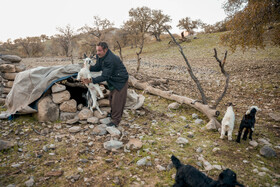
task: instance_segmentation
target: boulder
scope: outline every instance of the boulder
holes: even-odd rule
[[[131,139],[130,139],[128,143],[126,145],[126,149],[128,149],[137,150],[142,148],[143,144],[139,139],[133,139],[135,138]]]
[[[104,111],[100,110],[103,112],[103,116],[98,110],[95,110],[93,114],[93,116],[94,116],[100,119],[106,118],[108,114],[106,111]]]
[[[109,124],[111,122],[111,118],[109,117],[101,119],[98,121],[103,124]]]
[[[103,124],[100,125],[96,126],[91,133],[93,135],[98,135],[102,136],[106,134],[107,134],[107,129],[106,131],[107,125]]]
[[[83,109],[79,112],[78,116],[80,120],[87,120],[89,118],[93,117],[93,113],[90,109],[86,108]]]
[[[43,122],[47,122],[51,121],[51,122],[55,121],[59,119],[59,110],[58,106],[54,103],[53,102],[50,96],[49,96],[42,98],[38,103],[38,121]]]
[[[4,105],[5,103],[5,98],[0,98],[0,105]]]
[[[274,120],[278,122],[280,121],[280,113],[275,113],[277,112],[273,113],[269,113],[269,116]]]
[[[3,85],[4,86],[10,88],[12,88],[14,81],[6,81],[8,82],[4,82]]]
[[[11,62],[3,60],[0,58],[0,64],[11,64]]]
[[[177,110],[180,106],[180,104],[176,102],[174,102],[168,105],[168,109],[172,109]]]
[[[100,99],[102,100],[98,100],[99,107],[105,107],[110,106],[109,100],[107,99]]]
[[[11,64],[3,64],[1,65],[0,66],[0,71],[4,73],[12,73],[16,72],[16,70],[15,65]]]
[[[61,84],[54,84],[51,89],[52,89],[52,93],[56,93],[61,92],[65,90],[66,90],[66,86]]]
[[[61,112],[60,115],[60,119],[61,121],[65,121],[69,122],[66,120],[74,120],[74,119],[77,115],[77,113],[71,113],[65,112]],[[75,123],[79,121],[79,120],[78,116],[76,119],[77,121],[73,123]],[[71,124],[73,124],[72,122]]]
[[[120,136],[121,133],[117,128],[113,127],[107,127],[106,129],[109,133],[111,136]]]
[[[58,93],[54,93],[52,94],[52,98],[54,103],[59,104],[70,99],[70,95],[69,91],[66,90]]]
[[[19,56],[15,55],[2,55],[0,58],[5,61],[9,61],[13,63],[17,63],[21,61],[22,60]]]
[[[17,64],[19,65],[15,65],[16,72],[21,72],[26,70],[26,66],[23,64]]]
[[[77,104],[76,100],[72,99],[68,101],[65,101],[61,104],[59,108],[60,108],[61,111],[66,112],[75,113],[77,110]]]
[[[87,121],[88,123],[97,124],[99,120],[97,117],[91,117],[87,119]]]
[[[109,140],[111,141],[108,141],[103,144],[104,148],[108,150],[112,150],[115,149],[115,150],[120,148],[123,147],[123,142],[118,141],[114,140]]]
[[[9,141],[1,140],[0,141],[0,151],[12,148],[14,145],[14,143]]]
[[[270,147],[266,145],[264,146],[260,149],[260,154],[265,157],[267,158],[276,157],[276,152]]]
[[[4,87],[2,90],[3,95],[4,94],[8,94],[11,90],[12,89],[8,87]]]
[[[11,80],[15,80],[15,78],[17,74],[18,73],[3,73],[2,75],[4,79]]]

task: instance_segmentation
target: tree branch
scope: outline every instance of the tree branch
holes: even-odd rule
[[[224,90],[220,97],[216,100],[214,105],[213,108],[216,108],[225,95],[226,94],[229,82],[229,78],[230,78],[229,74],[225,71],[224,66],[226,61],[227,55],[227,50],[224,57],[223,62],[218,58],[216,49],[214,47],[214,56],[217,61],[218,61],[221,71],[226,78],[226,83],[224,89]]]
[[[193,73],[191,66],[188,61],[184,54],[182,47],[180,45],[173,36],[170,32],[166,27],[164,27],[165,29],[169,34],[175,43],[176,43],[180,50],[181,55],[182,55],[187,65],[187,69],[191,77],[194,81],[196,84],[199,91],[201,95],[203,104],[208,104],[207,101],[206,97],[204,93],[204,91],[199,81],[195,75]]]

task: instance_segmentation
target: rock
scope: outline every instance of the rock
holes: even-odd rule
[[[39,123],[40,122],[49,122],[49,121],[53,122],[59,119],[59,109],[57,105],[53,103],[53,102],[50,96],[47,96],[39,100],[38,105],[38,112],[37,114]]]
[[[61,92],[56,93],[52,93],[52,98],[54,103],[59,104],[70,99],[70,92],[66,90]]]
[[[25,185],[28,187],[30,187],[34,185],[34,181],[35,182],[33,177],[29,177],[31,178],[29,180],[25,182]]]
[[[16,72],[21,72],[26,70],[26,65],[22,64],[18,64],[16,65],[15,66]]]
[[[43,147],[43,150],[46,152],[48,152],[48,148],[45,144]]]
[[[67,124],[74,124],[78,122],[80,121],[78,120],[80,120],[78,116],[75,115],[78,113],[61,113],[60,118],[61,120],[66,121]]]
[[[96,126],[91,133],[93,135],[100,135],[101,136],[107,134],[107,129],[106,131],[107,125],[103,124]]]
[[[101,110],[103,113],[103,114],[102,116],[98,110],[96,110],[94,111],[93,116],[94,116],[100,119],[106,118],[108,114],[105,110],[104,112],[101,108]]]
[[[258,145],[259,144],[255,141],[253,140],[249,142],[250,145],[254,147],[257,147]]]
[[[18,63],[22,60],[19,56],[15,55],[2,55],[0,58],[5,61],[8,61],[14,63]]]
[[[76,126],[69,128],[68,132],[69,131],[71,133],[76,133],[81,131],[81,127],[77,126]]]
[[[8,82],[4,82],[3,84],[5,87],[12,88],[14,81],[6,81]]]
[[[4,87],[2,91],[2,93],[7,94],[11,91],[11,88],[5,87]]]
[[[14,184],[11,184],[7,185],[7,187],[16,187],[16,185]]]
[[[269,141],[263,138],[259,138],[258,141],[259,143],[265,145],[270,146],[273,144],[269,143]]]
[[[91,117],[87,119],[87,121],[88,123],[97,124],[99,120],[97,117]]]
[[[276,153],[273,149],[266,145],[264,146],[260,149],[260,154],[265,157],[267,158],[276,157]]]
[[[197,153],[201,153],[203,151],[201,147],[198,147],[196,150]]]
[[[0,58],[0,64],[11,64],[11,62],[9,61],[5,61]]]
[[[49,148],[54,150],[56,148],[55,144],[51,144],[50,143]]]
[[[102,100],[98,100],[99,107],[105,107],[110,106],[109,100],[107,99],[100,99]]]
[[[117,128],[113,127],[107,127],[106,129],[111,135],[112,136],[120,136],[121,133]]]
[[[89,118],[93,117],[93,114],[91,110],[87,108],[82,109],[79,113],[78,116],[80,120],[87,120]]]
[[[109,124],[111,122],[111,118],[109,117],[101,119],[98,121],[103,124]]]
[[[188,140],[186,138],[180,137],[176,140],[176,143],[181,144],[188,144]]]
[[[158,165],[156,166],[159,171],[165,171],[166,169],[166,168],[160,165]]]
[[[214,168],[218,170],[222,170],[222,167],[219,165],[213,165],[213,169]]]
[[[67,124],[73,124],[78,122],[79,120],[78,115],[77,117],[78,113],[76,112],[77,113],[62,112],[60,114],[60,120],[62,121],[66,121]]]
[[[17,74],[18,73],[2,73],[2,77],[5,79],[10,80],[15,80],[15,78]]]
[[[176,102],[174,102],[168,105],[168,107],[169,111],[171,109],[177,110],[180,106],[180,104]]]
[[[11,167],[16,168],[20,167],[22,165],[20,164],[12,164]]]
[[[278,122],[280,121],[280,113],[276,112],[274,113],[269,113],[268,115],[274,120]]]
[[[61,92],[65,90],[66,90],[66,86],[61,84],[57,84],[57,83],[53,85],[51,89],[52,91],[52,93],[56,93]]]
[[[126,149],[133,150],[137,150],[142,148],[143,144],[139,139],[130,139],[128,143],[126,145]]]
[[[51,171],[47,173],[46,173],[45,177],[59,177],[63,175],[64,171],[62,170],[58,171]]]
[[[65,101],[61,104],[59,108],[60,108],[61,111],[66,112],[75,113],[77,110],[77,104],[76,100],[72,99],[68,101]]]
[[[105,142],[103,145],[105,149],[109,150],[116,149],[116,150],[122,147],[123,147],[123,142],[118,141],[114,140],[110,140],[110,141]]]
[[[41,134],[44,135],[50,134],[49,133],[49,129],[47,128],[45,128],[41,130]]]
[[[203,156],[200,156],[198,159],[200,162],[201,160],[206,171],[207,170],[208,171],[213,169],[213,167],[208,161],[203,158]]]
[[[79,169],[77,169],[79,173],[83,173],[83,169],[79,167],[77,168]]]
[[[147,157],[145,157],[143,158],[139,160],[138,160],[136,164],[138,165],[136,166],[145,166],[147,162]]]
[[[0,98],[0,105],[4,105],[5,103],[5,98]]]
[[[203,120],[201,119],[196,119],[195,122],[195,124],[203,124]]]
[[[192,116],[193,119],[198,119],[198,115],[195,113],[193,113]]]
[[[1,65],[0,66],[0,71],[4,73],[12,73],[16,72],[16,70],[15,65],[9,64],[3,64]]]
[[[14,143],[10,141],[0,140],[0,151],[12,148],[12,146],[13,148],[15,144]]]
[[[221,148],[214,147],[216,148],[213,148],[212,152],[214,152],[214,153],[221,150],[219,149]]]
[[[195,137],[194,136],[193,132],[188,132],[188,133],[187,137],[191,138]]]
[[[78,104],[77,108],[80,112],[82,110],[84,106],[82,106],[84,105],[80,103],[81,104]]]
[[[186,121],[188,119],[184,116],[180,116],[180,118],[184,121]]]
[[[258,175],[262,177],[266,175],[266,172],[259,172]]]

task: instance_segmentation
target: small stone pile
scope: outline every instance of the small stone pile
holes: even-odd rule
[[[0,55],[0,105],[4,105],[6,97],[10,91],[13,85],[14,81],[14,80],[17,74],[18,73],[25,70],[26,68],[26,66],[22,64],[20,64],[21,59],[22,60],[19,56],[13,55]]]
[[[67,122],[69,124],[73,124],[78,122],[81,123],[92,123],[94,124],[104,120],[108,123],[111,121],[105,119],[107,118],[108,112],[110,112],[109,101],[107,98],[108,96],[108,92],[103,85],[100,85],[103,92],[106,92],[103,99],[98,100],[99,106],[104,115],[100,115],[99,111],[95,110],[93,112],[88,108],[82,104],[78,104],[76,100],[71,98],[71,94],[69,90],[67,90],[66,86],[62,84],[56,83],[51,88],[51,93],[46,95],[41,99],[39,100],[38,105],[38,121],[43,122],[51,122],[59,120]],[[77,91],[82,88],[76,87]]]

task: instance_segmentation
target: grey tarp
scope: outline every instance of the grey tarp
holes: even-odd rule
[[[13,87],[10,92],[7,96],[5,103],[7,110],[5,113],[1,113],[0,118],[6,118],[10,115],[17,113],[24,114],[37,112],[38,111],[31,107],[29,105],[40,98],[44,92],[49,88],[56,82],[67,78],[72,76],[81,70],[81,66],[77,64],[70,64],[72,65],[61,66],[43,67],[39,67],[31,69],[18,73],[14,81]],[[128,97],[126,107],[132,109],[136,109],[140,108],[143,104],[144,100],[144,96],[138,95],[134,92],[128,91]],[[93,77],[100,75],[100,72],[94,72]]]

